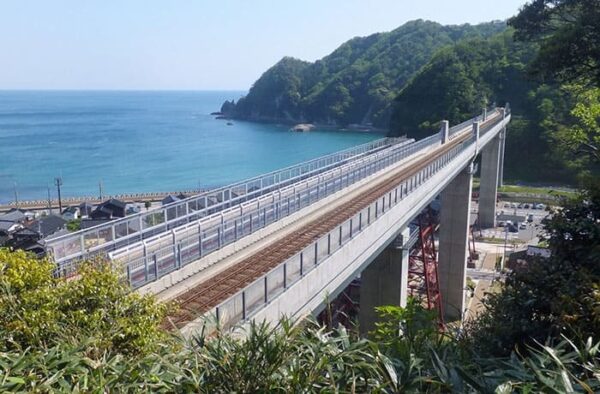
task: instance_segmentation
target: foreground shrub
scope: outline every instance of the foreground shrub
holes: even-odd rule
[[[113,350],[119,353],[146,353],[167,337],[159,325],[166,315],[167,305],[156,303],[152,296],[143,296],[130,290],[110,264],[102,261],[92,261],[82,264],[77,279],[54,278],[52,274],[54,265],[47,260],[39,260],[26,252],[0,249],[0,350],[10,350],[51,346],[67,337],[80,341],[92,338],[96,341],[91,345],[101,353],[106,350]]]

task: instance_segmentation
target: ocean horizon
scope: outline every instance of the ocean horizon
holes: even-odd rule
[[[61,196],[98,196],[101,182],[104,195],[185,190],[217,187],[380,138],[383,134],[317,129],[308,133],[289,133],[289,126],[236,121],[231,125],[210,115],[226,100],[239,99],[245,91],[222,90],[0,90],[0,203],[13,202],[16,189],[19,200],[46,199],[49,187],[52,199],[57,197],[53,178],[62,177]]]

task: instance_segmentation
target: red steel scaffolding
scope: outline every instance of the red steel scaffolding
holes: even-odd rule
[[[409,270],[408,287],[410,295],[414,297],[420,297],[423,303],[428,309],[437,311],[438,317],[438,324],[442,330],[444,326],[443,308],[439,284],[437,255],[434,240],[434,235],[436,226],[429,211],[425,211],[418,217],[419,231],[418,240],[411,250],[409,257]]]

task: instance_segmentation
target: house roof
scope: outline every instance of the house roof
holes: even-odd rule
[[[12,210],[7,213],[3,215],[0,215],[0,220],[5,221],[10,221],[15,222],[24,220],[26,217],[25,212],[20,210]]]
[[[15,222],[6,220],[1,220],[0,218],[0,230],[8,231],[8,230],[16,224]]]
[[[31,223],[28,227],[32,230],[37,232],[44,238],[52,234],[65,227],[67,221],[61,217],[56,215],[48,215],[50,216],[43,217]]]
[[[100,204],[100,206],[108,206],[110,205],[118,207],[124,209],[126,205],[126,203],[117,199],[112,198]]]
[[[71,213],[77,213],[79,209],[80,208],[75,206],[71,206],[63,210],[62,214]]]
[[[181,201],[179,200],[181,199],[173,195],[169,195],[167,196],[160,202],[164,205],[172,203],[177,201]]]
[[[15,231],[14,235],[15,234],[22,235],[28,235],[39,236],[39,233],[35,230],[31,228],[27,227],[25,227]]]

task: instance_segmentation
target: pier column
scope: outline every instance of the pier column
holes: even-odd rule
[[[492,228],[496,226],[496,204],[500,163],[501,141],[500,133],[490,141],[481,152],[481,167],[480,178],[479,201],[479,224],[481,228]]]
[[[379,306],[387,305],[406,306],[407,299],[409,250],[406,246],[409,238],[409,229],[407,226],[397,237],[361,274],[360,301],[359,322],[361,335],[365,335],[370,331],[374,330],[378,318],[375,308]]]
[[[445,189],[441,194],[441,208],[439,240],[438,272],[440,283],[440,288],[446,322],[462,319],[465,306],[466,273],[468,246],[468,235],[470,220],[472,181],[472,164],[465,168]]]

